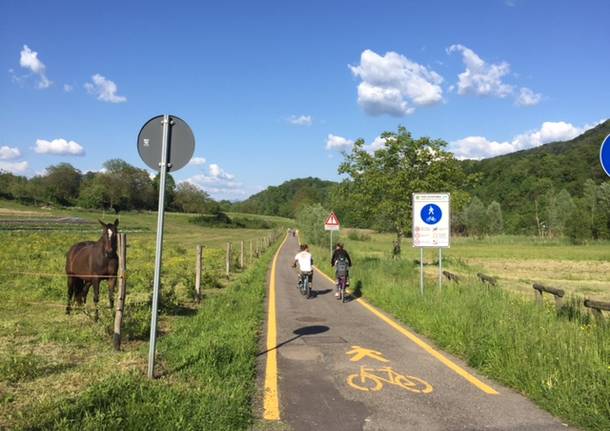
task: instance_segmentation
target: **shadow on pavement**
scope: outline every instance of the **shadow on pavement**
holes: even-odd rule
[[[330,329],[328,326],[322,325],[312,325],[299,328],[293,331],[296,336],[293,337],[276,345],[274,348],[266,350],[257,354],[258,357],[265,354],[272,350],[275,350],[303,336],[320,334],[326,332]]]

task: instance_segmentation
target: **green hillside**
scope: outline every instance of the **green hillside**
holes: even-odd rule
[[[608,179],[599,164],[599,150],[601,142],[610,132],[610,119],[570,141],[550,143],[534,148],[479,161],[463,161],[465,172],[478,174],[480,178],[478,182],[469,192],[478,197],[486,204],[494,200],[500,203],[505,216],[505,226],[507,231],[514,232],[532,233],[536,226],[536,207],[538,206],[540,218],[544,218],[542,208],[545,203],[545,196],[550,192],[559,193],[563,188],[573,197],[582,197],[585,182],[592,179],[597,185]]]
[[[278,186],[272,186],[250,197],[245,201],[234,204],[233,208],[237,211],[251,213],[271,215],[293,218],[298,208],[307,205],[315,203],[322,203],[323,205],[329,201],[331,192],[336,183],[315,178],[309,177],[307,178],[295,179],[287,181]]]

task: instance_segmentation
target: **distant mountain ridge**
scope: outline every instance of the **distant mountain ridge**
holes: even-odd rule
[[[572,196],[582,196],[582,187],[586,180],[592,179],[598,184],[608,179],[599,162],[599,151],[602,141],[610,132],[610,119],[602,123],[571,140],[549,143],[533,148],[478,161],[466,160],[462,162],[466,172],[480,175],[480,181],[468,191],[488,204],[493,200],[498,201],[508,216],[509,230],[516,231],[530,225],[537,199],[548,190],[560,191],[565,188]]]
[[[610,119],[570,140],[545,144],[538,147],[481,160],[465,160],[461,162],[466,172],[480,176],[478,182],[466,190],[471,194],[478,197],[487,205],[494,200],[500,203],[505,217],[506,230],[513,233],[524,232],[531,228],[537,199],[550,190],[558,192],[565,188],[573,197],[582,196],[582,188],[585,181],[592,178],[598,184],[608,179],[599,162],[599,149],[602,141],[610,132]],[[306,204],[319,203],[326,207],[339,209],[342,205],[338,202],[333,202],[332,192],[339,183],[310,177],[286,181],[278,186],[272,186],[233,206],[237,211],[288,217],[294,217],[298,208]]]

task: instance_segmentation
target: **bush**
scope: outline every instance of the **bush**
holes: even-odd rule
[[[354,230],[350,230],[348,234],[348,238],[349,240],[358,241],[368,241],[372,240],[370,235],[363,232],[359,232]]]

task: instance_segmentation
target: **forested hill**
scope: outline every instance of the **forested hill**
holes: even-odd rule
[[[583,196],[583,186],[586,180],[593,179],[597,185],[608,178],[600,166],[599,157],[600,144],[610,132],[610,119],[570,141],[550,143],[534,148],[479,161],[463,161],[465,170],[470,173],[478,173],[481,180],[469,191],[487,203],[494,200],[500,203],[506,219],[508,230],[517,231],[530,225],[534,218],[535,206],[545,194],[551,190],[558,192],[565,188],[573,197]]]
[[[245,201],[234,204],[235,211],[252,213],[274,215],[286,217],[294,217],[297,209],[304,205],[316,203],[320,203],[324,205],[329,202],[331,190],[337,183],[316,178],[308,177],[309,178],[295,179],[287,181],[278,186],[272,186],[250,197]]]

